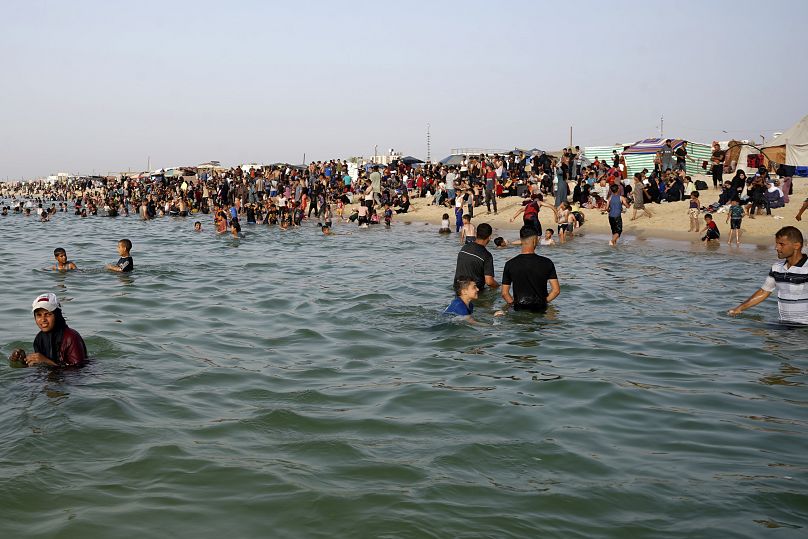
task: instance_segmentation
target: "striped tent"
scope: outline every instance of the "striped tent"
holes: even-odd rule
[[[638,141],[623,152],[626,163],[628,176],[632,177],[634,173],[640,172],[644,169],[653,170],[655,154],[665,145],[666,138],[655,138]],[[711,147],[707,145],[688,141],[688,154],[694,161],[686,160],[686,173],[691,174],[705,174],[704,162],[709,162],[711,155]],[[674,150],[680,147],[685,140],[679,139],[672,139],[672,146]]]
[[[601,161],[605,161],[611,164],[612,160],[613,152],[615,149],[618,153],[621,153],[626,145],[595,146],[585,147],[583,152],[585,157],[591,161],[594,162],[596,158]]]

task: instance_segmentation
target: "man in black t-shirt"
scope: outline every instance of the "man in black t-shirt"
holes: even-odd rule
[[[487,223],[481,223],[476,230],[476,240],[472,243],[465,244],[458,254],[454,281],[461,277],[467,277],[475,280],[480,291],[487,285],[493,289],[499,286],[494,277],[493,255],[486,248],[492,234],[492,227]]]
[[[501,295],[509,306],[513,306],[515,310],[527,310],[537,312],[543,312],[548,304],[560,294],[560,287],[555,268],[553,262],[548,258],[537,255],[535,251],[538,239],[536,230],[529,226],[525,226],[520,230],[521,248],[521,253],[506,262],[503,273]],[[548,281],[550,285],[549,294],[547,289]],[[513,295],[510,293],[513,286]]]

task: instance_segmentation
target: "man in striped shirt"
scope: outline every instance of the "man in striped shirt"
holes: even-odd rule
[[[778,258],[783,260],[774,264],[762,287],[743,303],[728,311],[728,314],[734,316],[764,301],[773,291],[777,290],[780,319],[783,322],[808,325],[808,262],[808,255],[802,253],[803,243],[803,236],[798,228],[791,226],[787,226],[780,229],[775,235],[775,246]]]

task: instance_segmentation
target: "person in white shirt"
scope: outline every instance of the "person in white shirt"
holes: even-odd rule
[[[777,290],[779,314],[781,322],[808,325],[808,262],[808,256],[802,252],[803,244],[803,235],[797,227],[787,226],[780,229],[775,235],[775,247],[778,257],[783,260],[774,264],[760,289],[738,306],[728,311],[729,315],[734,316],[762,302],[769,297],[771,293]]]

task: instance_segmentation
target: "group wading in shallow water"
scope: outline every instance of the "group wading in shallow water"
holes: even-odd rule
[[[200,171],[174,177],[159,175],[146,178],[78,179],[56,184],[31,183],[0,187],[2,196],[12,198],[9,206],[3,200],[2,219],[38,217],[44,228],[57,218],[130,217],[147,221],[163,216],[179,219],[209,215],[213,222],[212,233],[229,234],[238,239],[253,238],[243,226],[277,225],[282,231],[316,224],[323,236],[349,235],[334,228],[351,224],[362,229],[395,227],[397,219],[414,211],[412,199],[444,210],[438,234],[457,234],[462,246],[457,259],[454,307],[447,310],[470,318],[474,300],[488,288],[501,287],[494,275],[493,257],[487,248],[494,231],[489,223],[475,224],[474,211],[484,205],[495,214],[510,206],[496,199],[510,198],[519,202],[511,221],[521,216],[523,225],[518,241],[498,237],[493,241],[498,250],[520,247],[521,253],[506,263],[502,278],[502,308],[495,308],[497,316],[511,310],[540,312],[561,293],[553,261],[535,253],[536,246],[546,247],[563,244],[574,238],[584,221],[585,208],[608,215],[613,247],[623,236],[623,214],[633,209],[632,221],[644,215],[655,222],[658,214],[647,207],[678,193],[680,201],[689,196],[689,207],[681,219],[690,221],[690,231],[701,234],[706,243],[716,243],[721,238],[715,216],[725,212],[729,243],[740,244],[743,220],[776,206],[792,185],[782,187],[763,169],[748,180],[740,171],[730,182],[717,183],[718,201],[704,208],[694,183],[680,170],[656,170],[649,177],[644,170],[628,182],[618,163],[611,166],[604,161],[578,166],[574,150],[559,160],[545,154],[528,156],[469,156],[459,165],[427,164],[417,169],[402,163],[364,168],[349,175],[347,163],[334,160],[309,164],[305,167],[275,166],[260,168]],[[735,315],[753,306],[777,289],[782,321],[806,324],[803,307],[806,303],[801,234],[795,227],[784,227],[777,235],[778,256],[786,261],[775,265],[762,289],[728,313]],[[134,268],[130,239],[118,241],[118,262],[105,265],[109,271],[128,273]],[[63,246],[55,248],[53,271],[66,272],[78,269]],[[538,216],[550,216],[558,231],[543,228]],[[808,207],[806,199],[794,217],[799,222]],[[192,229],[199,233],[210,229],[196,219]],[[63,318],[56,319],[53,327],[62,328]],[[449,218],[455,212],[454,232]],[[555,204],[545,201],[555,195]],[[45,364],[33,358],[30,364]],[[72,205],[75,217],[68,216]],[[42,332],[51,326],[44,322]]]

